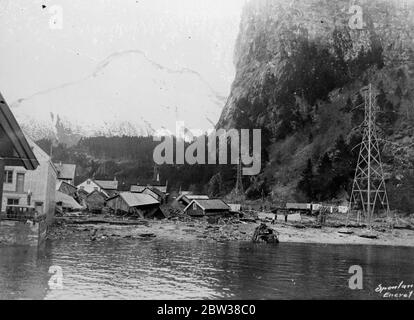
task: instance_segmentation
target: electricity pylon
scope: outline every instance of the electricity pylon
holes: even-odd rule
[[[375,209],[379,209],[379,204],[386,212],[389,217],[389,205],[380,153],[379,143],[377,137],[376,114],[377,112],[376,97],[371,84],[361,90],[364,95],[365,117],[363,124],[364,131],[359,154],[350,200],[348,215],[354,205],[361,205],[363,216],[370,229],[372,222]],[[359,214],[357,219],[360,220]]]

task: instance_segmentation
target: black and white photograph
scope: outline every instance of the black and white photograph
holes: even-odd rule
[[[414,301],[414,0],[0,0],[0,300],[122,300],[150,302],[150,318],[217,318],[231,316],[257,317],[263,310],[255,301],[296,300],[339,300]]]

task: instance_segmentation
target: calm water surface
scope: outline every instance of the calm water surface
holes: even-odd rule
[[[376,299],[381,297],[374,291],[378,284],[393,285],[400,283],[414,283],[414,248],[370,246],[355,246],[282,243],[278,245],[256,245],[249,243],[227,243],[215,244],[199,242],[177,242],[122,240],[109,240],[94,242],[78,239],[48,242],[41,250],[23,247],[0,246],[0,299],[198,299],[312,299],[316,298],[329,299]],[[348,270],[351,265],[360,265],[364,271],[364,288],[361,292],[348,289]],[[63,289],[49,289],[48,282],[51,276],[48,271],[53,264],[63,269]]]

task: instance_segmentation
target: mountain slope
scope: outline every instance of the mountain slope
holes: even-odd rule
[[[236,76],[228,99],[217,127],[262,128],[265,141],[269,141],[264,172],[261,177],[272,181],[272,194],[276,197],[290,200],[302,197],[296,188],[309,159],[315,164],[319,163],[326,152],[333,159],[335,146],[342,135],[354,155],[358,151],[357,144],[361,136],[357,128],[361,121],[361,111],[354,107],[361,103],[359,89],[371,82],[377,89],[379,94],[377,98],[380,111],[378,115],[385,167],[391,191],[413,168],[414,142],[414,94],[414,17],[413,2],[409,0],[407,8],[395,5],[399,2],[378,0],[372,1],[359,1],[363,15],[363,24],[361,29],[351,24],[355,12],[350,10],[350,1],[306,0],[302,1],[262,0],[252,0],[245,6],[235,51]],[[342,188],[349,189],[349,177]]]

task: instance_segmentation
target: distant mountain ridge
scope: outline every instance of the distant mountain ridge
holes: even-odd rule
[[[11,104],[14,113],[24,129],[35,139],[52,138],[72,144],[78,140],[80,136],[119,136],[123,135],[138,136],[153,134],[155,130],[167,129],[175,133],[175,121],[183,121],[193,128],[204,130],[211,128],[218,118],[225,101],[224,97],[217,93],[199,73],[190,69],[170,69],[150,59],[141,50],[128,50],[112,54],[98,65],[91,73],[77,80],[35,93],[27,97],[21,98]]]

